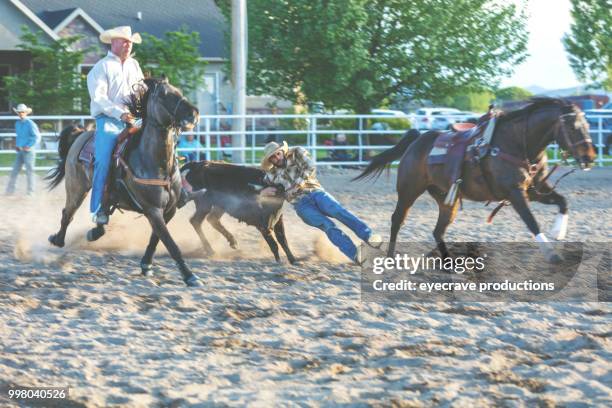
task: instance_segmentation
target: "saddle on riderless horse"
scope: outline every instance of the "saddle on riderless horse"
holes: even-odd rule
[[[427,159],[428,166],[444,166],[444,173],[448,179],[449,191],[445,200],[446,205],[452,205],[457,197],[459,186],[462,182],[461,175],[465,162],[476,163],[487,154],[494,130],[497,112],[490,107],[489,111],[478,120],[476,124],[470,123],[457,123],[452,126],[452,131],[445,132],[437,137]]]

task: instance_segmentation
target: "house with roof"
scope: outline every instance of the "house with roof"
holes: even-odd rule
[[[200,33],[201,42],[200,49],[201,57],[208,62],[205,73],[204,86],[194,96],[201,114],[222,114],[231,109],[232,91],[230,80],[223,69],[226,62],[228,49],[225,45],[225,33],[227,22],[213,0],[142,0],[136,1],[100,0],[0,0],[0,115],[10,112],[12,102],[4,87],[3,77],[25,71],[30,67],[31,61],[28,53],[18,48],[23,24],[32,30],[42,32],[45,41],[51,42],[63,37],[78,34],[84,37],[81,41],[81,46],[97,45],[100,51],[86,55],[83,63],[79,68],[83,73],[87,73],[98,59],[105,55],[108,46],[100,42],[98,36],[104,29],[129,24],[134,32],[145,32],[161,38],[165,32],[178,30],[182,26]],[[134,49],[137,56],[137,44]]]

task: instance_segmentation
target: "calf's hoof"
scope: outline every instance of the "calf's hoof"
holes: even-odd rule
[[[64,247],[64,241],[59,239],[57,234],[51,234],[48,239],[51,244],[53,245],[61,248]]]

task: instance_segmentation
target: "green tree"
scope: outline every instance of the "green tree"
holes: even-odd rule
[[[499,100],[509,101],[518,100],[524,100],[529,98],[533,96],[533,93],[526,89],[520,87],[512,86],[498,89],[495,93],[495,98]]]
[[[205,67],[207,63],[201,58],[199,47],[201,40],[198,32],[189,30],[183,26],[178,31],[166,32],[162,39],[147,33],[142,33],[143,41],[136,49],[136,58],[142,66],[143,71],[148,71],[154,76],[158,77],[164,74],[169,78],[170,82],[178,87],[186,94],[190,94],[203,84]]]
[[[416,1],[394,0],[249,0],[248,5],[248,25],[249,51],[248,84],[249,92],[270,94],[297,102],[322,102],[330,109],[348,108],[363,113],[401,92],[415,98],[439,99],[463,91],[475,91],[487,88],[501,76],[511,74],[513,66],[524,60],[527,36],[524,13],[513,4],[499,0],[420,0]],[[220,6],[229,17],[228,0],[217,0]]]
[[[86,77],[79,72],[77,68],[83,61],[84,54],[90,51],[90,49],[73,49],[73,45],[83,37],[79,36],[65,37],[47,44],[42,38],[42,33],[31,31],[26,25],[22,29],[21,43],[18,47],[30,53],[32,60],[31,68],[24,72],[11,76],[5,77],[6,87],[13,103],[23,103],[33,107],[37,114],[78,114],[87,112],[89,107],[87,103],[89,99],[86,84]]]
[[[569,63],[578,78],[583,81],[592,81],[608,90],[612,90],[612,9],[610,0],[571,0],[572,6],[571,14],[574,20],[572,24],[570,33],[564,36],[563,41],[565,48],[569,55]]]
[[[485,90],[481,91],[466,92],[454,96],[450,96],[437,101],[442,105],[456,108],[462,110],[467,111],[482,112],[486,111],[491,103],[496,98],[492,91]]]

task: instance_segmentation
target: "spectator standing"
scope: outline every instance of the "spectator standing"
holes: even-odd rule
[[[41,138],[39,130],[36,124],[32,120],[26,117],[33,111],[24,104],[20,104],[12,110],[20,117],[15,123],[16,139],[16,145],[15,149],[17,153],[6,191],[7,196],[15,192],[16,181],[21,168],[25,165],[27,180],[27,189],[28,195],[33,195],[34,191],[34,178],[35,146],[39,143]]]
[[[348,150],[344,149],[333,149],[332,152],[332,161],[350,161],[352,158]],[[336,135],[335,140],[333,144],[336,146],[347,146],[348,144],[346,135],[344,133],[340,133]]]
[[[186,163],[198,160],[198,151],[180,151],[180,149],[194,149],[203,148],[202,144],[195,138],[194,134],[182,135],[177,147],[179,149],[178,154],[179,158],[184,158]]]

